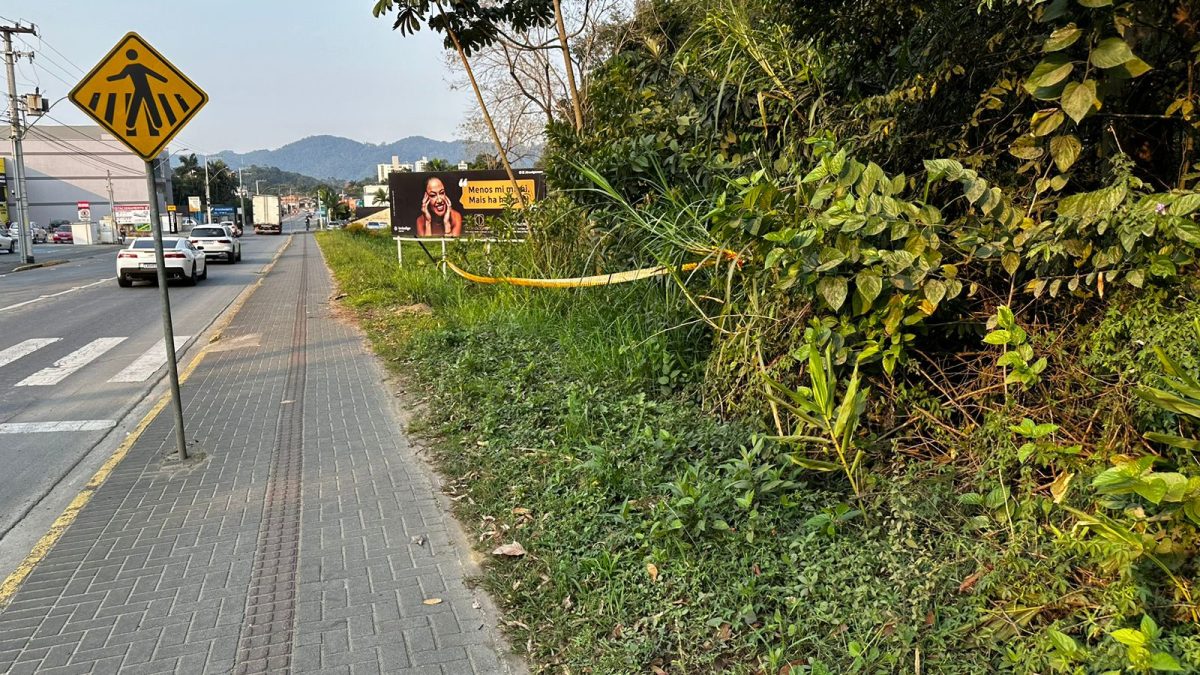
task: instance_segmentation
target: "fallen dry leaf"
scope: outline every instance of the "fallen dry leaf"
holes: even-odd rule
[[[974,572],[962,581],[958,589],[958,593],[965,593],[971,590],[981,578],[990,568],[984,567]]]
[[[517,507],[512,509],[512,513],[516,515],[527,515],[531,513],[530,509],[521,507]]]
[[[423,603],[425,605],[431,605],[429,606],[441,604],[443,600],[439,598],[430,598],[424,600]]]
[[[652,582],[656,582],[658,578],[659,572],[657,566],[653,563],[649,563],[645,566],[650,577]]]
[[[1075,474],[1071,472],[1062,472],[1050,486],[1050,491],[1052,495],[1054,503],[1059,504],[1066,495],[1068,488]]]
[[[526,555],[526,551],[520,543],[514,541],[512,543],[501,545],[492,551],[492,555],[512,557],[520,557]]]

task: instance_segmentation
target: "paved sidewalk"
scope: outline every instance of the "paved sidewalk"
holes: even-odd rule
[[[523,673],[523,666],[504,651],[475,593],[464,585],[464,551],[425,471],[407,446],[380,368],[356,330],[332,317],[328,303],[331,284],[315,242],[299,234],[184,387],[185,416],[199,461],[183,465],[162,459],[174,443],[170,409],[158,416],[0,615],[0,673],[245,673],[268,672],[371,673]]]

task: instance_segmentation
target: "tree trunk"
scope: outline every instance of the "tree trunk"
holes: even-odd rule
[[[454,30],[448,26],[447,31],[455,46],[478,102],[485,122],[514,190],[516,198],[524,209],[527,205],[526,200],[519,187],[506,153],[486,104],[483,98],[468,58]]]
[[[563,56],[565,70],[567,78],[570,98],[575,120],[575,128],[578,133],[583,130],[583,117],[579,93],[575,79],[573,62],[570,55],[566,30],[561,7],[561,0],[553,0],[553,4],[557,31]]]

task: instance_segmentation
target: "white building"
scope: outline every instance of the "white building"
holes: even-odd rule
[[[429,161],[427,157],[423,157],[419,160],[413,163],[413,171],[418,173],[427,171]]]
[[[412,172],[414,169],[413,165],[408,163],[401,163],[398,156],[392,156],[390,164],[377,164],[377,182],[386,184],[388,181],[388,177],[391,173],[404,172]]]
[[[389,203],[386,201],[380,201],[375,198],[376,193],[381,189],[385,195],[389,193],[389,186],[385,184],[380,184],[376,185],[363,185],[363,206],[368,207],[383,206]]]
[[[116,206],[146,204],[150,201],[145,162],[99,126],[56,126],[37,124],[27,129],[23,141],[29,220],[43,226],[54,220],[77,221],[77,202],[89,201],[93,222],[110,214],[110,203]],[[11,145],[5,142],[0,149],[8,179],[8,218],[15,223],[18,218],[16,171],[11,155]],[[169,165],[163,152],[157,165],[156,180],[160,213],[166,214],[166,204],[173,202]]]

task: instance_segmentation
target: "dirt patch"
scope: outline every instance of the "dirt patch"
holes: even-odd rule
[[[392,310],[395,315],[431,315],[433,312],[432,308],[423,302],[399,307]]]

